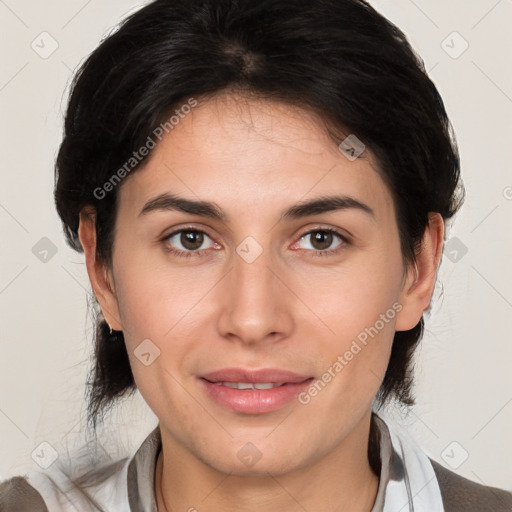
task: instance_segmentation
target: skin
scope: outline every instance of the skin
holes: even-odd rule
[[[367,453],[372,402],[381,384],[389,358],[394,332],[414,328],[429,304],[442,251],[444,227],[440,214],[432,213],[415,266],[406,268],[401,254],[393,201],[369,148],[351,162],[329,138],[316,115],[273,101],[252,99],[231,93],[219,95],[195,107],[153,150],[148,165],[128,176],[120,186],[112,269],[96,260],[94,212],[87,207],[82,211],[79,232],[94,293],[111,328],[123,331],[134,376],[140,393],[159,420],[163,444],[155,472],[158,510],[241,511],[372,510],[380,480],[370,470]],[[358,334],[374,324],[396,302],[402,308],[306,406],[295,400],[273,413],[250,415],[227,410],[208,397],[199,384],[197,376],[223,367],[280,368],[319,378],[349,347]],[[228,220],[221,221],[171,210],[138,215],[147,201],[163,192],[214,202],[228,214]],[[292,205],[332,193],[345,193],[373,208],[374,217],[356,209],[336,210],[293,220],[278,220],[282,211]],[[178,236],[162,241],[163,237],[181,228],[203,230],[202,256],[180,257],[165,251],[167,245],[186,252]],[[134,354],[135,348],[147,338],[160,350],[160,356],[146,367]],[[250,235],[263,248],[260,257],[248,264],[235,250]],[[319,245],[308,231],[333,228],[351,236],[347,245],[334,234],[330,245]],[[262,455],[257,463],[248,467],[236,455],[247,442],[254,444]],[[314,257],[315,252],[341,248],[339,252]]]

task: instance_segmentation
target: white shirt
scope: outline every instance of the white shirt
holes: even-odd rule
[[[132,457],[126,458],[99,469],[95,468],[87,478],[87,487],[78,488],[68,476],[55,466],[51,466],[46,470],[35,470],[28,473],[25,477],[28,482],[41,496],[50,512],[157,512],[154,484],[156,462],[161,446],[161,437],[158,425],[146,438]],[[429,458],[406,431],[389,421],[385,422],[378,414],[374,413],[381,436],[380,443],[381,471],[376,500],[371,512],[444,512],[440,490],[435,473]]]

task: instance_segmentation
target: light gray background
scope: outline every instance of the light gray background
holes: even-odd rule
[[[450,231],[432,309],[418,358],[416,394],[418,405],[405,417],[395,410],[388,413],[408,429],[429,455],[466,477],[490,485],[512,489],[512,381],[510,364],[512,360],[512,235],[512,83],[511,52],[512,0],[378,0],[370,3],[405,31],[440,91],[457,134],[468,199]],[[84,384],[88,368],[93,328],[85,300],[90,289],[83,256],[73,252],[65,244],[53,202],[53,165],[60,140],[65,97],[72,72],[118,21],[143,3],[126,0],[77,0],[34,2],[26,0],[0,0],[1,68],[0,74],[1,142],[0,223],[2,238],[0,274],[0,478],[38,468],[31,455],[42,442],[47,442],[60,454],[85,442],[81,422],[85,418]],[[108,417],[105,429],[100,429],[100,449],[115,458],[136,448],[158,421],[138,394]],[[45,236],[57,247],[54,255],[38,252],[38,242]],[[56,40],[58,47],[50,56],[44,55]]]

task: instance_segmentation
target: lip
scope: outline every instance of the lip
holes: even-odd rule
[[[272,412],[282,408],[290,402],[308,386],[314,377],[295,373],[287,370],[269,368],[256,370],[250,370],[239,368],[226,368],[198,376],[199,382],[208,397],[223,407],[235,412],[250,414],[260,414]],[[222,385],[221,382],[270,383],[284,384],[274,388],[261,390],[239,390]]]
[[[287,370],[267,368],[255,370],[251,370],[240,368],[225,368],[199,376],[211,382],[241,382],[264,383],[268,382],[283,383],[290,383],[292,384],[301,382],[312,377],[309,375],[301,375]]]

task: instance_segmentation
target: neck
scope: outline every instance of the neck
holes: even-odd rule
[[[282,475],[250,476],[239,476],[222,473],[194,457],[178,445],[169,446],[167,451],[164,444],[158,456],[155,472],[155,489],[158,512],[174,512],[179,510],[207,512],[260,512],[316,510],[327,512],[337,512],[341,510],[349,510],[353,512],[370,512],[375,502],[380,478],[372,471],[368,457],[368,441],[370,433],[370,423],[366,420],[364,429],[347,439],[327,456],[315,463]]]

